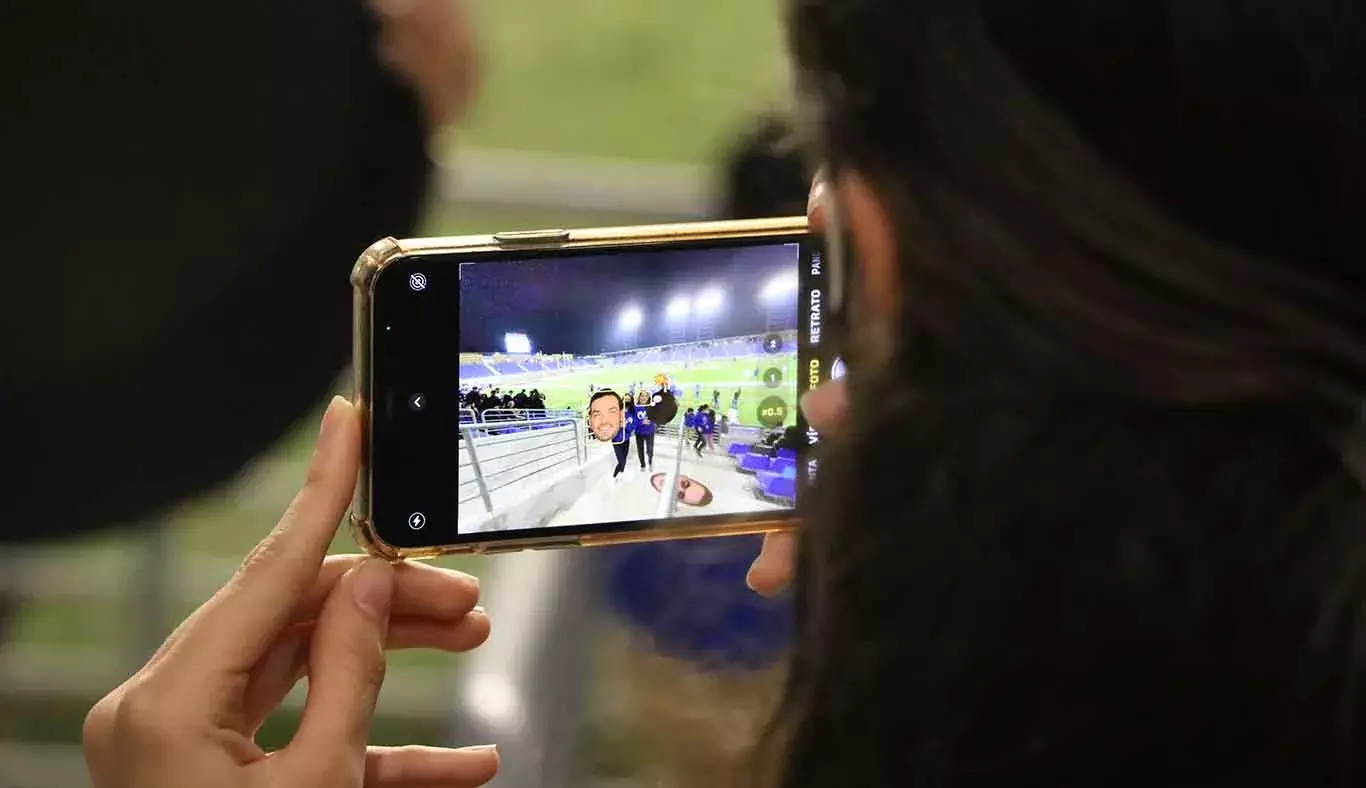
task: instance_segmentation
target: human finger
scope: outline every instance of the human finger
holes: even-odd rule
[[[277,643],[251,674],[244,696],[244,733],[254,733],[271,713],[276,709],[300,679],[307,675],[310,643],[315,622],[306,622],[288,628]],[[455,622],[435,620],[418,617],[391,616],[385,643],[386,650],[398,650],[422,648],[457,653],[472,650],[486,641],[491,631],[490,619],[482,609],[476,609]]]
[[[819,232],[824,229],[826,214],[826,204],[828,189],[828,182],[825,168],[821,167],[813,178],[810,190],[808,195],[807,212],[809,228],[814,232]]]
[[[820,433],[827,435],[836,435],[843,428],[847,420],[849,405],[847,385],[844,379],[826,381],[802,397],[800,405],[809,425]]]
[[[483,785],[493,779],[498,770],[499,758],[496,748],[492,746],[473,747],[456,749],[411,746],[395,748],[372,747],[366,752],[364,788],[412,788],[421,787],[463,788]]]
[[[352,497],[358,472],[360,437],[358,414],[349,402],[337,396],[326,412],[304,485],[272,533],[252,551],[234,577],[174,633],[161,661],[180,660],[190,678],[201,683],[207,669],[232,674],[249,672],[292,619],[298,602],[311,593],[327,550]],[[159,663],[158,672],[166,672]]]
[[[426,618],[443,621],[459,621],[477,605],[479,597],[478,579],[462,572],[419,562],[402,562],[394,566],[394,593],[391,612],[395,618],[404,617]],[[331,591],[344,575],[368,557],[361,555],[335,555],[325,559],[314,583],[295,608],[292,621],[304,621],[316,618]]]
[[[757,593],[764,596],[773,596],[782,591],[790,582],[794,572],[796,544],[796,534],[783,532],[773,532],[765,535],[760,553],[747,573],[746,580],[748,586]]]
[[[375,705],[385,672],[384,646],[393,596],[394,570],[382,559],[368,559],[357,566],[340,581],[324,606],[309,645],[309,692],[297,732],[280,757],[280,767],[296,775],[315,771],[320,763],[330,764],[329,778],[341,785],[359,785],[364,771],[366,744]]]

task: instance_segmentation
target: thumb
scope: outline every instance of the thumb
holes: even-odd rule
[[[311,641],[309,665],[309,691],[299,728],[288,749],[290,760],[315,775],[320,764],[344,764],[350,781],[339,784],[360,786],[363,780],[366,742],[375,705],[385,672],[384,650],[393,593],[394,573],[388,562],[374,558],[363,561],[340,581],[326,600]]]

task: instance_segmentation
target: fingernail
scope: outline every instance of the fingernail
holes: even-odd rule
[[[469,752],[491,752],[496,753],[498,749],[497,744],[488,744],[482,745],[471,746],[460,748],[464,751]]]
[[[477,605],[471,608],[470,613],[482,615],[487,615],[487,611],[482,605]]]
[[[338,395],[333,397],[324,413],[320,426],[319,437],[319,444],[323,443],[326,439],[331,429],[336,423],[337,417],[344,407],[350,403],[343,397]]]
[[[393,568],[382,559],[366,559],[354,571],[353,592],[357,607],[377,621],[383,622],[388,620],[393,590]]]
[[[810,423],[819,427],[819,423],[838,422],[848,409],[848,392],[846,381],[842,379],[829,381],[806,393],[801,399],[799,405]]]
[[[823,167],[815,173],[808,196],[808,212],[810,212],[824,201],[828,188],[828,184],[826,175],[826,171]]]

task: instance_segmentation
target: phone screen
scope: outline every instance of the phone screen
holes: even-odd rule
[[[771,520],[793,511],[815,468],[809,448],[817,439],[796,407],[801,394],[821,381],[830,365],[820,356],[822,275],[820,246],[810,235],[679,243],[666,246],[403,257],[376,280],[373,310],[372,514],[382,540],[402,548],[652,528],[667,523]]]

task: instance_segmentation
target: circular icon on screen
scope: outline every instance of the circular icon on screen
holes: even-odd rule
[[[763,376],[764,385],[769,388],[777,388],[781,383],[783,378],[782,371],[774,366],[764,371]]]
[[[422,292],[426,287],[428,282],[425,274],[418,272],[409,275],[408,282],[411,290],[415,292]]]
[[[757,419],[765,428],[774,429],[782,426],[787,422],[789,414],[788,403],[780,396],[769,396],[761,401],[756,411]]]
[[[845,363],[842,359],[836,358],[832,363],[830,375],[832,380],[839,380],[846,376],[847,370]]]
[[[763,339],[763,348],[766,353],[775,354],[781,351],[783,346],[783,340],[780,334],[768,334]]]
[[[412,530],[420,530],[425,527],[427,521],[425,515],[420,512],[413,512],[408,519],[408,524]]]

